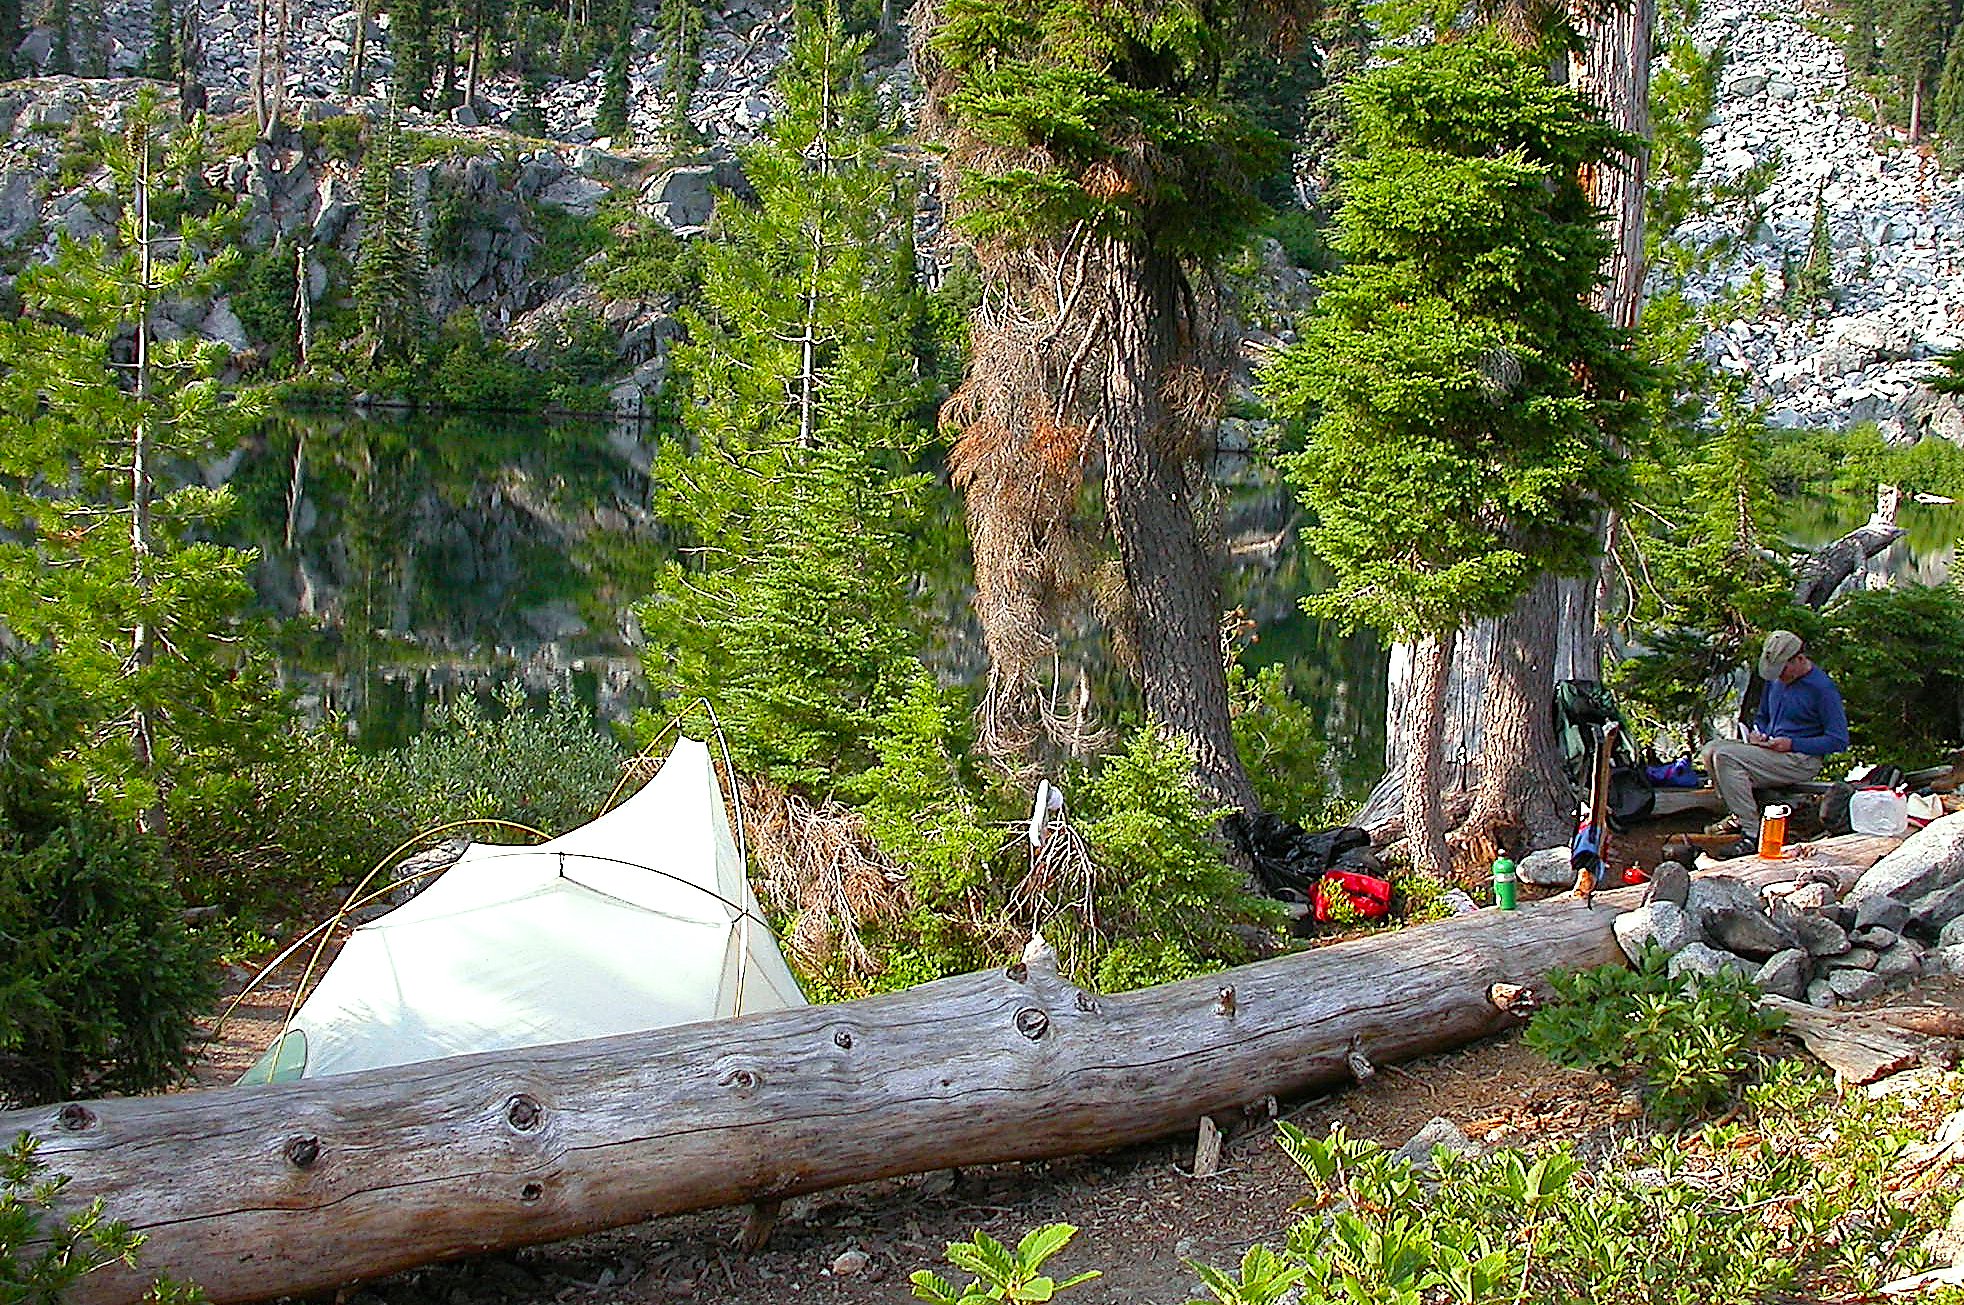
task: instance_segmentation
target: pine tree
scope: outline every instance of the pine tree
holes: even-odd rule
[[[613,36],[604,72],[601,97],[596,114],[594,129],[596,135],[614,138],[618,144],[631,143],[629,111],[630,65],[633,48],[633,0],[621,0],[614,24]]]
[[[1964,155],[1964,21],[1951,34],[1948,50],[1934,96],[1933,119],[1936,132],[1943,138],[1948,152],[1953,159]]]
[[[1469,617],[1501,615],[1547,571],[1585,570],[1595,547],[1596,512],[1616,498],[1624,476],[1616,449],[1635,421],[1641,380],[1617,330],[1589,305],[1608,245],[1580,174],[1625,143],[1573,89],[1548,83],[1545,60],[1481,34],[1412,52],[1352,83],[1349,99],[1357,122],[1352,154],[1340,165],[1347,200],[1339,215],[1344,268],[1327,280],[1302,342],[1280,356],[1263,383],[1281,411],[1315,421],[1309,445],[1287,468],[1317,520],[1310,540],[1337,573],[1333,589],[1304,603],[1313,612],[1417,642],[1405,792],[1406,828],[1418,866],[1442,874],[1447,861],[1438,794],[1440,705],[1457,630]]]
[[[71,0],[51,0],[46,23],[54,30],[47,69],[52,75],[73,75],[76,71],[72,50],[73,17]]]
[[[1844,15],[1848,25],[1842,44],[1846,67],[1850,77],[1867,77],[1875,74],[1877,63],[1876,34],[1876,0],[1850,0]]]
[[[142,75],[161,81],[174,81],[178,72],[175,44],[175,21],[170,0],[154,0],[151,43],[143,62]]]
[[[123,133],[100,142],[122,205],[115,235],[81,244],[63,237],[53,260],[22,273],[20,319],[0,325],[0,522],[0,618],[16,640],[42,648],[89,703],[88,737],[62,759],[90,792],[157,830],[172,785],[249,761],[253,737],[264,744],[274,702],[268,663],[240,628],[252,593],[245,573],[251,555],[204,541],[229,498],[194,482],[171,483],[171,473],[211,457],[255,408],[245,401],[227,402],[218,380],[226,349],[202,339],[158,340],[151,322],[162,302],[211,293],[237,261],[215,219],[183,216],[169,232],[157,228],[152,198],[178,190],[198,172],[203,124],[162,141],[156,97],[147,91],[130,110]]]
[[[1921,140],[1930,99],[1944,67],[1947,43],[1957,23],[1956,0],[1895,0],[1894,6],[1886,15],[1886,36],[1882,54],[1883,66],[1899,85],[1907,102],[1907,125],[1912,143]]]
[[[392,112],[374,126],[362,164],[358,207],[362,222],[353,287],[357,310],[371,359],[402,360],[415,353],[425,325],[426,260],[402,162],[403,149],[399,126]]]
[[[743,155],[757,204],[721,203],[705,261],[701,308],[686,315],[690,341],[676,350],[688,444],[666,444],[653,474],[657,510],[684,536],[683,559],[664,573],[643,612],[650,683],[681,703],[703,696],[715,706],[743,766],[819,789],[871,765],[878,722],[923,674],[911,651],[920,637],[911,587],[917,561],[913,543],[927,483],[911,466],[926,437],[926,401],[910,345],[924,313],[904,235],[913,217],[912,191],[885,156],[890,137],[863,74],[864,39],[847,38],[835,3],[799,10],[796,35],[779,83],[787,105],[768,142]]]
[[[663,61],[665,84],[671,101],[667,129],[668,145],[679,147],[696,143],[701,138],[688,112],[701,72],[700,49],[706,22],[700,0],[663,0],[657,19],[656,34]]]
[[[437,77],[435,0],[392,0],[388,11],[391,15],[390,46],[394,62],[392,97],[400,103],[417,108],[426,108]]]
[[[971,325],[971,370],[942,417],[960,435],[953,457],[966,500],[981,614],[992,667],[983,743],[998,756],[1084,746],[1083,734],[1056,714],[1048,680],[1066,602],[1096,602],[1139,686],[1147,717],[1190,741],[1203,790],[1217,805],[1252,813],[1258,804],[1233,743],[1219,634],[1220,602],[1216,558],[1204,538],[1202,453],[1211,447],[1231,362],[1214,273],[1266,214],[1256,186],[1274,171],[1279,143],[1228,96],[1223,73],[1237,49],[1268,48],[1307,19],[1309,5],[1127,0],[1090,6],[1071,0],[968,0],[944,5],[915,35],[933,120],[951,148],[952,214],[976,245],[985,291]],[[1115,543],[1123,584],[1099,583],[1101,532]],[[1102,473],[1103,523],[1081,512],[1087,475]]]

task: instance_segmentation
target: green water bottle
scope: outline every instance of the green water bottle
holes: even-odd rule
[[[1495,900],[1500,910],[1513,911],[1517,905],[1517,889],[1516,864],[1504,854],[1495,861],[1492,869]]]

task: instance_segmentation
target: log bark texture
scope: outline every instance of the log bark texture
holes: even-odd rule
[[[26,1130],[42,1139],[41,1158],[72,1179],[65,1201],[105,1200],[110,1213],[147,1235],[142,1275],[107,1269],[78,1283],[73,1305],[133,1301],[156,1272],[199,1283],[216,1303],[313,1292],[429,1262],[565,1237],[688,1210],[760,1201],[903,1173],[1086,1152],[1189,1130],[1198,1116],[1349,1079],[1353,1049],[1381,1064],[1453,1047],[1518,1022],[1487,999],[1494,983],[1535,984],[1551,969],[1619,962],[1610,908],[1561,899],[1512,913],[1488,911],[1127,994],[1099,996],[1060,981],[1045,951],[1020,964],[854,1002],[296,1083],[0,1112],[0,1145]]]

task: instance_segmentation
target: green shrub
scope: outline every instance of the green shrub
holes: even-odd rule
[[[1239,926],[1275,929],[1287,918],[1283,904],[1248,893],[1242,874],[1227,863],[1214,836],[1219,812],[1208,808],[1193,787],[1191,754],[1186,744],[1151,727],[1135,732],[1122,752],[1110,756],[1079,788],[1076,821],[1096,870],[1093,897],[1095,922],[1071,912],[1055,922],[1059,955],[1073,959],[1077,977],[1107,992],[1172,981],[1246,960],[1250,952]]]
[[[12,1305],[54,1305],[88,1274],[117,1263],[133,1267],[145,1238],[121,1222],[108,1220],[102,1197],[57,1222],[53,1217],[57,1202],[69,1179],[53,1173],[36,1157],[37,1139],[23,1131],[0,1154],[0,1300]],[[196,1287],[160,1279],[147,1290],[142,1300],[160,1305],[197,1305],[205,1299]]]
[[[1650,947],[1636,968],[1616,965],[1552,974],[1547,984],[1553,1000],[1533,1017],[1525,1037],[1528,1045],[1558,1064],[1639,1079],[1652,1112],[1669,1121],[1705,1114],[1734,1098],[1738,1086],[1761,1066],[1756,1044],[1781,1022],[1755,1005],[1756,989],[1737,972],[1725,968],[1717,977],[1681,982],[1668,974],[1666,954]]]
[[[1228,684],[1233,711],[1232,730],[1236,746],[1264,810],[1312,829],[1334,822],[1341,814],[1328,748],[1313,710],[1291,694],[1282,664],[1272,664],[1252,673],[1238,660],[1229,667]]]
[[[513,359],[506,343],[488,338],[476,314],[462,309],[445,324],[439,343],[441,354],[433,379],[437,398],[447,407],[484,411],[513,411],[536,410],[542,405],[540,378]]]
[[[1823,612],[1826,629],[1814,642],[1813,655],[1824,662],[1843,696],[1850,727],[1851,746],[1866,756],[1913,768],[1937,761],[1948,750],[1964,743],[1964,594],[1954,585],[1938,586],[1903,585],[1886,589],[1856,591],[1834,601]]]
[[[251,255],[240,264],[229,288],[232,307],[251,341],[287,351],[294,346],[298,329],[295,301],[296,254],[293,248],[279,241]]]
[[[938,1305],[986,1305],[987,1301],[1023,1305],[1049,1301],[1062,1292],[1101,1275],[1096,1270],[1080,1273],[1059,1282],[1041,1271],[1045,1261],[1066,1247],[1078,1230],[1072,1225],[1057,1222],[1030,1231],[1013,1249],[980,1231],[967,1241],[948,1243],[945,1254],[951,1265],[974,1276],[959,1292],[930,1270],[918,1270],[910,1276],[915,1298]]]
[[[196,1020],[217,994],[214,958],[208,945],[185,928],[182,902],[168,879],[160,843],[91,813],[79,813],[36,840],[0,849],[0,1095],[26,1105],[84,1093],[149,1091],[172,1083],[189,1063]]]
[[[1621,1305],[1676,1305],[1797,1299],[1865,1299],[1883,1281],[1921,1266],[1920,1237],[1943,1221],[1955,1194],[1905,1201],[1886,1186],[1899,1157],[1921,1130],[1935,1125],[1899,1101],[1839,1100],[1815,1071],[1783,1068],[1769,1087],[1753,1091],[1748,1125],[1709,1128],[1691,1136],[1656,1135],[1611,1148],[1592,1172],[1565,1143],[1533,1153],[1509,1148],[1472,1156],[1440,1150],[1419,1164],[1336,1129],[1321,1140],[1288,1123],[1279,1124],[1282,1147],[1310,1179],[1307,1212],[1279,1249],[1257,1246],[1234,1272],[1194,1265],[1213,1303],[1261,1305],[1287,1300],[1383,1305],[1544,1305],[1548,1302],[1616,1301]]]
[[[532,212],[540,243],[536,266],[538,275],[549,277],[572,271],[606,248],[609,242],[610,230],[606,222],[598,216],[578,216],[550,206],[540,206]]]

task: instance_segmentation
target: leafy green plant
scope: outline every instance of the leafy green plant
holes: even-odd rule
[[[13,1305],[55,1305],[85,1276],[118,1263],[134,1269],[144,1238],[125,1223],[108,1219],[102,1197],[58,1222],[53,1217],[56,1202],[69,1180],[66,1176],[50,1173],[47,1165],[36,1157],[37,1139],[23,1131],[0,1154],[0,1300]],[[205,1297],[196,1287],[159,1278],[145,1293],[143,1300],[158,1305],[198,1305]]]
[[[1525,1042],[1559,1065],[1639,1078],[1652,1111],[1668,1121],[1704,1114],[1733,1098],[1740,1083],[1760,1066],[1755,1044],[1781,1022],[1755,1005],[1757,990],[1735,970],[1683,983],[1668,974],[1666,954],[1650,947],[1635,967],[1612,965],[1551,975],[1547,984],[1552,1000],[1532,1017]]]
[[[1933,762],[1964,741],[1964,596],[1955,583],[1941,586],[1901,585],[1887,589],[1856,591],[1834,601],[1823,613],[1827,628],[1816,641],[1845,699],[1852,746],[1875,758],[1913,767]]]
[[[167,1086],[189,1065],[196,1020],[216,995],[216,971],[209,943],[185,929],[182,903],[164,867],[161,843],[97,812],[81,812],[33,840],[0,843],[0,1098],[24,1106],[86,1092],[140,1092]]]
[[[1041,1271],[1045,1262],[1067,1246],[1078,1230],[1074,1225],[1055,1223],[1033,1229],[1012,1249],[979,1230],[969,1241],[949,1243],[945,1256],[954,1267],[974,1276],[960,1291],[928,1269],[919,1270],[910,1275],[915,1298],[938,1305],[983,1305],[987,1302],[1032,1303],[1053,1301],[1057,1294],[1100,1276],[1099,1270],[1087,1271],[1059,1281]]]
[[[1233,713],[1232,730],[1235,743],[1264,810],[1312,829],[1334,821],[1340,804],[1330,760],[1330,750],[1314,711],[1290,692],[1284,667],[1277,662],[1252,672],[1238,660],[1228,668],[1228,686]]]

